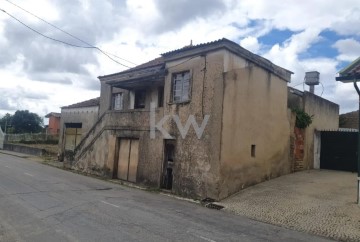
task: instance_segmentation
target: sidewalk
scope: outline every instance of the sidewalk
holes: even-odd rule
[[[226,211],[246,216],[253,219],[313,234],[332,238],[337,240],[348,241],[360,241],[360,208],[356,203],[356,181],[357,177],[355,173],[321,170],[310,170],[312,171],[299,172],[277,178],[248,188],[229,198],[222,201],[219,204],[225,207]]]

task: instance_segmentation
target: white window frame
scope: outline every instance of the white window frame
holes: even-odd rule
[[[189,102],[191,99],[191,84],[192,80],[191,76],[191,72],[189,69],[188,71],[178,72],[173,74],[172,77],[172,102],[175,103],[180,103]],[[186,88],[187,90],[187,98],[186,95]],[[188,77],[186,79],[186,73]]]
[[[123,93],[115,93],[117,94],[113,94],[113,110],[117,111],[122,110],[123,110]]]

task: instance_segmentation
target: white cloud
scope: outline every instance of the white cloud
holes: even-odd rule
[[[255,53],[258,53],[260,49],[260,45],[257,38],[250,36],[245,38],[240,41],[240,45],[246,49],[247,49]]]
[[[334,19],[336,19],[332,24],[330,28],[343,35],[355,35],[360,36],[360,8],[350,7],[351,6],[359,6],[358,2],[356,5],[349,5],[349,8],[342,8],[338,9],[341,11],[336,11],[339,15],[340,16]]]
[[[348,38],[350,39],[343,39],[336,42],[333,46],[338,49],[339,53],[340,53],[337,59],[341,61],[348,61],[350,62],[356,59],[360,56],[360,41],[358,41],[352,38]]]
[[[160,0],[147,0],[107,1],[85,0],[72,1],[68,3],[59,0],[49,1],[28,1],[20,0],[16,3],[77,36],[118,56],[139,64],[157,57],[162,53],[188,45],[191,39],[195,45],[225,37],[239,43],[244,47],[269,59],[275,63],[295,72],[292,84],[303,81],[305,70],[319,70],[325,89],[323,96],[340,103],[343,110],[357,109],[352,88],[335,83],[338,62],[352,60],[359,55],[360,11],[357,7],[359,0],[318,0],[290,1],[244,0],[240,1],[230,0],[219,1],[215,0],[207,1],[209,6],[194,4],[187,0],[175,3],[166,2],[165,9],[177,7],[175,16],[159,7]],[[18,101],[8,101],[17,108],[31,108],[33,112],[43,114],[48,111],[59,111],[59,107],[98,96],[100,90],[92,90],[98,86],[96,77],[121,71],[125,69],[100,53],[92,50],[83,51],[78,49],[64,47],[40,38],[4,15],[0,13],[0,47],[3,54],[0,59],[0,88],[10,97],[17,93],[17,86],[23,87],[25,92],[47,94],[48,100],[35,102],[17,95]],[[338,58],[324,58],[317,56],[305,59],[301,58],[302,54],[306,53],[312,45],[320,40],[319,34],[325,30],[332,30],[344,35],[351,35],[333,44],[339,52]],[[4,3],[0,8],[4,8],[38,29],[52,36],[78,43],[73,39],[56,31],[8,3]],[[258,39],[274,29],[297,31],[289,39],[266,49]],[[191,8],[182,19],[181,11],[187,7]],[[115,57],[112,58],[133,67],[133,65]],[[319,95],[322,90],[320,86],[315,89]],[[33,43],[42,43],[35,48]],[[31,67],[36,67],[36,71],[30,71]]]

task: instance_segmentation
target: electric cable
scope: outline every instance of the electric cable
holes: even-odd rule
[[[95,47],[95,46],[87,42],[72,34],[62,29],[51,23],[40,17],[29,11],[14,3],[8,0],[4,0],[16,7],[27,13],[40,20],[44,22],[54,28],[76,39],[85,44],[90,46]],[[106,51],[102,51],[105,52],[107,54],[111,55],[129,63],[134,64],[132,65],[137,65],[137,64],[125,59],[110,53]]]
[[[195,58],[199,56],[194,56],[184,61],[172,66],[167,67],[170,68],[172,68],[178,66],[187,62],[190,61],[190,60]]]
[[[93,46],[79,39],[81,41],[90,46],[82,46],[69,43],[65,41],[59,40],[48,36],[40,32],[29,26],[14,16],[2,9],[0,9],[0,10],[18,22],[25,27],[47,39],[60,43],[73,47],[79,48],[90,49],[96,49],[113,61],[116,62],[116,63],[128,68],[132,68],[131,67],[122,63],[117,61],[111,57],[105,52],[99,48],[95,46]],[[77,38],[77,37],[72,36],[72,37]],[[70,34],[69,34],[70,36],[72,35]]]
[[[302,83],[298,83],[292,86],[289,87],[293,87],[292,88],[300,85],[304,83],[305,82],[300,82]]]
[[[320,83],[322,87],[322,91],[320,95],[320,97],[323,95],[325,88],[323,84],[321,83],[323,82],[318,82]]]

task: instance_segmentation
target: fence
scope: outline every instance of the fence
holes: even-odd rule
[[[25,134],[6,134],[5,138],[5,142],[10,143],[57,143],[59,139],[59,135],[52,135],[39,133],[37,134],[27,133]]]

